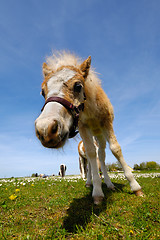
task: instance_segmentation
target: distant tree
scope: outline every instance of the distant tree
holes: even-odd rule
[[[114,167],[114,164],[107,164],[106,167],[107,167],[107,171],[113,171]]]
[[[123,170],[121,165],[119,161],[117,161],[116,164],[116,168],[118,171],[122,171]]]
[[[30,176],[33,177],[38,177],[38,173],[34,173]]]
[[[120,170],[118,171],[122,170],[121,164],[117,161],[116,163],[108,164],[106,165],[107,169],[107,171],[116,171]]]
[[[140,164],[140,170],[145,170],[146,168],[146,164],[147,163],[143,162],[141,163]]]
[[[146,164],[146,168],[148,169],[152,169],[150,170],[155,169],[159,169],[160,167],[160,165],[157,163],[153,161],[148,162]]]
[[[140,166],[138,164],[134,164],[134,170],[140,170]]]

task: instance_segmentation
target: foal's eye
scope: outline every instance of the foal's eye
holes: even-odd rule
[[[80,93],[82,88],[82,87],[81,83],[77,82],[76,84],[75,82],[74,88],[74,92]]]
[[[41,93],[44,98],[45,98],[45,93],[43,89],[42,88],[42,92]]]

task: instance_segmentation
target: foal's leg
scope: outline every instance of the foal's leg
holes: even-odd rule
[[[85,179],[86,178],[85,171],[85,162],[84,164],[85,159],[81,156],[79,156],[79,162],[80,168],[80,172],[82,179]]]
[[[131,190],[138,196],[142,196],[143,194],[141,187],[135,179],[132,172],[131,171],[128,166],[123,157],[120,145],[119,144],[114,133],[114,131],[112,127],[110,125],[110,128],[107,132],[106,136],[110,146],[110,148],[113,154],[121,164],[124,172],[125,177],[126,177],[130,184]]]
[[[94,201],[95,204],[99,204],[102,202],[104,195],[101,186],[101,180],[99,176],[97,164],[96,155],[96,151],[95,146],[93,141],[93,137],[91,133],[88,128],[84,128],[79,129],[84,145],[85,148],[88,161],[90,163],[91,167],[92,174],[93,178],[93,190],[92,194]]]
[[[103,173],[104,177],[104,181],[108,188],[113,190],[115,189],[114,185],[111,181],[107,173],[106,167],[105,164],[105,155],[106,141],[104,137],[102,136],[97,136],[96,138],[98,142],[99,146],[98,150],[98,154],[99,160],[101,164],[101,169]]]
[[[87,158],[83,158],[84,168],[84,174],[85,178],[84,176],[85,180],[87,177],[87,167],[88,161],[87,163]]]
[[[86,187],[91,187],[92,183],[92,179],[91,166],[89,160],[88,163],[88,167],[87,176]]]

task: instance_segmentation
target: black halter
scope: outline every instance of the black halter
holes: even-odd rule
[[[80,112],[84,110],[84,103],[82,103],[78,106],[75,106],[71,103],[63,98],[59,97],[51,97],[46,100],[44,105],[42,109],[41,108],[41,112],[42,112],[46,104],[50,102],[56,102],[61,104],[62,105],[72,114],[73,118],[73,123],[71,129],[70,128],[69,138],[73,138],[79,131],[77,130],[79,117]]]

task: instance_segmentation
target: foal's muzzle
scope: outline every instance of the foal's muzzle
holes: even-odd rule
[[[78,125],[79,115],[82,110],[83,112],[84,107],[84,103],[82,103],[78,106],[74,106],[73,104],[62,98],[58,97],[51,97],[46,100],[46,101],[41,111],[43,111],[46,105],[50,102],[56,102],[64,106],[71,115],[73,119],[72,124],[69,129],[66,130],[63,123],[51,117],[47,118],[38,118],[35,122],[36,135],[37,135],[43,146],[50,148],[59,148],[63,146],[68,137],[71,138],[75,136],[78,132],[77,127],[78,129]]]
[[[44,147],[51,148],[59,148],[63,146],[65,142],[68,137],[68,132],[67,132],[63,130],[62,132],[62,127],[60,123],[56,120],[50,120],[50,122],[48,122],[42,119],[37,120],[35,123],[36,134],[39,139]]]
[[[59,103],[65,107],[71,114],[73,118],[73,123],[70,129],[69,134],[69,138],[73,138],[76,134],[77,136],[78,130],[77,131],[78,126],[79,116],[80,112],[84,110],[84,103],[82,103],[78,106],[75,106],[71,103],[65,99],[60,97],[51,97],[47,99],[44,105],[41,110],[42,111],[43,111],[46,104],[50,102],[55,102]]]

